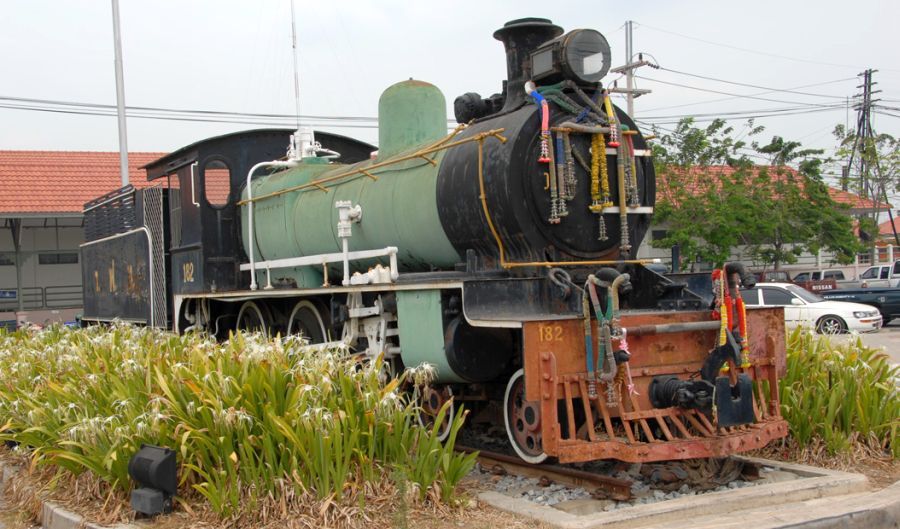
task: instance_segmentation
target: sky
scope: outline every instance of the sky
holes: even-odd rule
[[[804,146],[834,149],[833,126],[855,121],[855,111],[846,108],[846,98],[859,93],[857,74],[870,67],[881,70],[874,75],[882,106],[900,108],[900,61],[897,57],[900,2],[887,0],[730,2],[697,0],[610,2],[509,0],[440,2],[391,0],[314,2],[295,0],[301,114],[314,116],[375,118],[379,94],[391,84],[411,77],[433,83],[444,92],[451,119],[453,98],[468,91],[487,96],[499,91],[506,72],[502,45],[491,34],[509,20],[529,16],[546,17],[565,29],[590,28],[601,31],[611,44],[614,65],[625,63],[625,21],[634,20],[634,50],[646,54],[664,69],[641,68],[636,86],[654,91],[635,100],[636,118],[668,127],[682,115],[696,114],[700,120],[717,115],[779,114],[755,120],[767,129],[756,138],[766,143],[774,134],[803,142]],[[126,105],[133,107],[295,115],[290,0],[120,0]],[[116,105],[111,2],[107,0],[3,0],[0,35],[0,149],[116,151],[119,147],[115,115],[81,115],[61,112],[82,111],[86,108],[9,99],[14,98],[109,106]],[[203,138],[262,125],[151,119],[134,116],[126,121],[130,151],[170,151]],[[340,121],[310,118],[303,121],[317,127],[375,143],[374,121]],[[885,109],[873,117],[876,131],[900,135],[900,110]],[[731,121],[740,135],[746,131],[745,119]],[[230,120],[258,122],[260,118],[230,116]],[[88,107],[88,111],[110,113],[108,107]],[[611,73],[603,82],[610,84],[618,77]],[[279,123],[290,127],[294,119],[280,119]],[[51,107],[55,113],[32,110]],[[770,89],[794,89],[803,94]]]

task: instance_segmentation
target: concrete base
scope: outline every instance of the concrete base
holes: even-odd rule
[[[753,458],[745,458],[751,461],[802,475],[803,479],[768,484],[683,498],[608,512],[579,516],[494,492],[484,492],[479,495],[480,500],[499,509],[538,520],[563,529],[646,529],[664,527],[668,529],[744,529],[750,525],[755,529],[896,529],[900,528],[900,482],[875,493],[868,492],[868,482],[865,476]],[[110,527],[87,522],[80,516],[49,502],[44,502],[42,508],[42,528],[47,529],[143,529],[140,524],[122,524]],[[18,470],[0,465],[0,486]]]
[[[705,517],[667,525],[665,529],[746,529],[748,520],[753,520],[752,529],[802,528],[807,529],[835,529],[854,528],[877,529],[900,528],[900,481],[887,488],[876,492],[859,493],[779,505]]]
[[[688,529],[745,528],[751,519],[754,529],[809,527],[819,529],[834,527],[857,527],[861,528],[896,527],[900,504],[900,483],[877,493],[867,493],[869,485],[866,476],[756,458],[742,458],[748,461],[801,475],[802,479],[756,485],[749,487],[682,498],[612,511],[579,516],[517,498],[490,491],[479,494],[479,499],[498,509],[532,518],[563,529],[635,529],[659,527]]]

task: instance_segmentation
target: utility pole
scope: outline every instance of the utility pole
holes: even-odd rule
[[[873,85],[872,76],[877,70],[868,69],[858,75],[863,78],[863,83],[856,88],[862,88],[862,93],[853,96],[860,101],[854,105],[857,115],[855,138],[848,165],[852,169],[855,157],[859,168],[859,179],[860,194],[865,198],[874,198],[878,195],[871,178],[871,160],[867,156],[873,136],[871,124],[871,109],[876,100],[871,99],[873,94],[881,92],[872,90]]]
[[[292,39],[293,64],[294,76],[295,103],[296,109],[296,125],[298,132],[301,124],[300,119],[301,112],[300,101],[299,67],[298,62],[297,33],[296,30],[294,0],[291,0],[291,17]]]
[[[847,167],[848,173],[852,170],[854,158],[857,158],[857,165],[859,169],[859,185],[861,197],[871,199],[874,205],[872,216],[875,225],[877,226],[880,214],[880,202],[883,198],[887,202],[887,194],[884,180],[881,178],[877,147],[874,143],[875,134],[872,127],[871,114],[872,107],[880,99],[872,99],[873,95],[882,91],[873,89],[874,83],[871,76],[878,70],[868,69],[858,75],[864,79],[858,87],[862,89],[862,93],[853,97],[860,99],[854,107],[857,111],[857,118],[855,138]],[[872,247],[873,263],[875,259],[875,243],[878,233],[873,234]],[[900,238],[894,229],[895,242],[900,243]],[[893,224],[893,214],[888,208],[888,215]]]
[[[633,117],[634,113],[633,102],[633,96],[632,92],[633,88],[633,70],[631,68],[626,71],[627,92],[627,111],[629,116]],[[626,64],[630,64],[633,56],[633,21],[629,20],[626,23]]]
[[[125,108],[125,101],[121,43],[118,0],[112,0],[113,30],[114,34],[115,66],[119,142],[121,182],[123,186],[128,185],[129,181],[128,153]]]
[[[627,97],[627,113],[633,120],[634,116],[634,99],[645,94],[653,92],[647,89],[638,89],[634,88],[634,70],[642,66],[649,66],[658,69],[658,65],[643,59],[642,54],[639,54],[637,62],[631,62],[634,55],[632,34],[633,28],[633,21],[629,20],[625,22],[626,32],[626,59],[624,65],[609,70],[614,73],[625,73],[626,79],[626,88],[622,89],[615,87],[609,89],[609,93],[625,93]]]

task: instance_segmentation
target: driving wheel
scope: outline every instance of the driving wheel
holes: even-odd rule
[[[271,318],[267,318],[267,311],[254,301],[245,301],[242,305],[238,313],[235,326],[236,330],[248,332],[259,332],[267,336],[270,325]]]
[[[287,328],[287,335],[299,335],[306,339],[310,344],[315,344],[324,343],[327,337],[324,321],[317,307],[310,300],[302,300],[295,305],[288,319]]]
[[[512,375],[507,385],[504,398],[504,420],[507,433],[513,448],[518,456],[528,463],[537,464],[546,460],[548,456],[543,452],[542,443],[540,404],[536,401],[529,401],[525,399],[525,387],[524,370],[520,369]]]

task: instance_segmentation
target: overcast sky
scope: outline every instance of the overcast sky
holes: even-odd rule
[[[470,90],[487,96],[499,90],[506,73],[502,45],[491,37],[494,30],[510,19],[531,16],[548,17],[565,29],[594,28],[607,35],[616,65],[625,62],[625,20],[635,20],[635,51],[647,52],[667,69],[761,87],[739,86],[662,70],[641,69],[637,86],[654,90],[636,102],[636,116],[664,124],[682,115],[749,111],[808,112],[756,120],[767,127],[760,140],[779,134],[816,147],[833,148],[832,128],[848,119],[843,98],[858,93],[856,75],[867,67],[881,69],[875,76],[885,106],[900,107],[900,62],[897,58],[900,2],[871,0],[841,1],[635,1],[631,2],[545,1],[350,1],[312,2],[296,0],[303,115],[376,117],[378,96],[389,84],[412,77],[434,83],[445,93],[451,118],[453,98]],[[289,0],[120,0],[127,106],[254,113],[294,114]],[[0,28],[0,96],[107,105],[116,103],[110,0],[4,0]],[[118,150],[116,118],[0,108],[0,149]],[[134,118],[127,120],[130,151],[168,151],[209,136],[258,126]],[[874,121],[875,130],[899,135],[900,119],[878,113]],[[378,137],[372,128],[324,128],[370,141]],[[790,89],[810,85],[799,93],[767,92],[767,88]],[[0,99],[0,105],[48,106]],[[748,94],[771,101],[732,96]],[[694,87],[685,88],[648,79]]]

